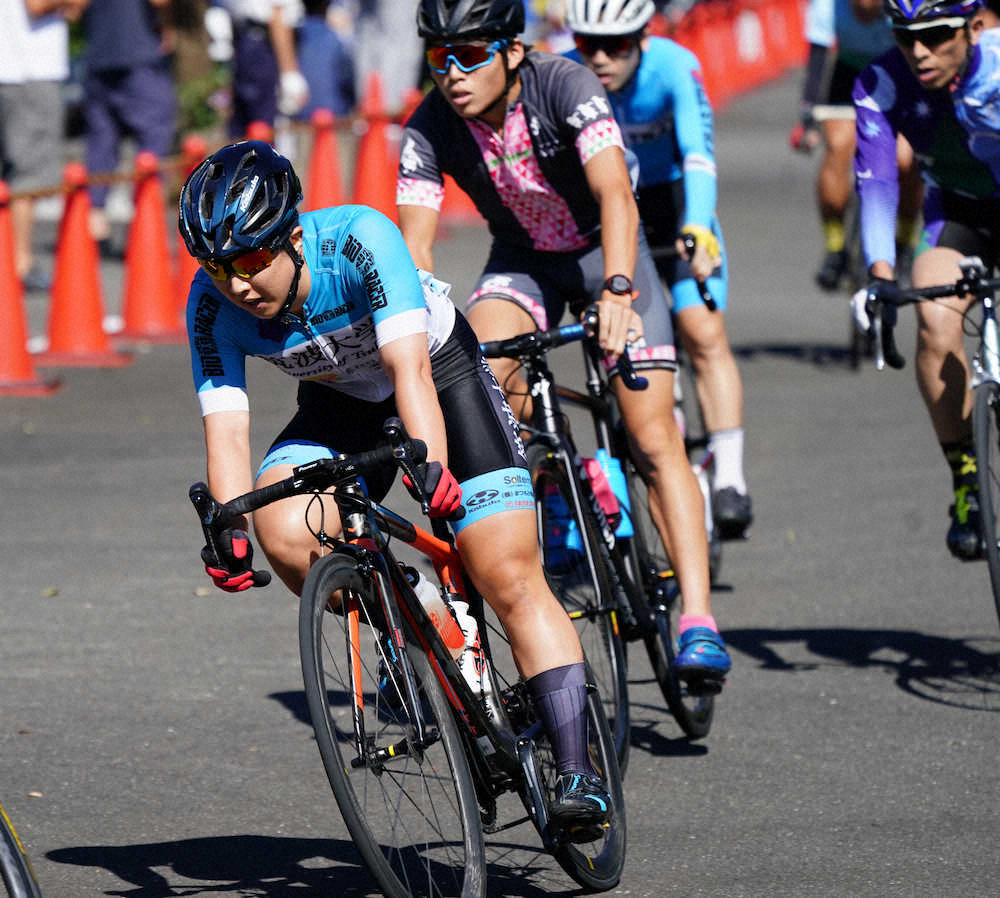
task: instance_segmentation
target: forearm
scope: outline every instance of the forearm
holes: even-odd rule
[[[207,478],[210,491],[219,502],[226,502],[253,489],[249,430],[249,414],[245,412],[218,412],[206,416],[203,420],[205,431]],[[233,526],[245,530],[248,526],[247,519],[242,517],[233,522]]]
[[[399,205],[397,211],[401,233],[416,266],[433,274],[434,269],[433,248],[435,239],[438,214],[435,210],[423,206]]]
[[[617,274],[623,274],[631,279],[634,273],[638,249],[638,235],[639,217],[634,198],[628,189],[604,190],[599,196],[601,224],[601,240],[604,259],[605,278]]]
[[[276,7],[272,10],[272,16],[268,26],[269,34],[279,72],[298,71],[298,65],[295,51],[294,36],[292,29],[284,20],[280,8]]]
[[[397,409],[409,435],[422,440],[428,445],[427,461],[438,461],[447,467],[448,461],[446,434],[444,420],[431,374],[429,362],[426,371],[403,377],[397,377],[395,381],[395,390]]]

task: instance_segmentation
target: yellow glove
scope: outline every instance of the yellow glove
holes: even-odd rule
[[[711,257],[713,261],[717,262],[721,257],[721,250],[719,242],[715,234],[708,228],[701,225],[693,224],[687,224],[680,231],[681,235],[691,235],[695,240],[696,244],[704,247]]]

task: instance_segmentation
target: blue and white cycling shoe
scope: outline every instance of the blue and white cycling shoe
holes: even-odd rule
[[[689,686],[714,684],[717,692],[726,674],[730,671],[732,664],[721,636],[716,632],[706,627],[691,627],[680,634],[678,641],[678,652],[675,665],[679,677],[687,682]]]
[[[594,841],[600,837],[611,812],[611,797],[600,778],[594,775],[575,773],[560,774],[555,784],[554,797],[549,808],[550,819],[564,829],[566,836],[570,841],[580,843]]]

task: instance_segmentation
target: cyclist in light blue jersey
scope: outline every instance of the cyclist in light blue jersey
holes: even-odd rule
[[[990,267],[1000,263],[1000,57],[1000,30],[983,31],[978,0],[885,0],[897,46],[877,59],[863,71],[854,88],[858,149],[854,168],[861,204],[862,244],[873,283],[893,280],[895,261],[893,234],[898,199],[894,147],[897,133],[907,137],[920,163],[927,189],[923,206],[924,226],[912,276],[914,287],[948,284],[960,278],[958,263],[963,256],[977,255]],[[983,550],[979,529],[979,503],[971,419],[970,367],[963,346],[963,317],[974,298],[965,297],[918,304],[917,381],[951,471],[954,496],[946,545],[953,554],[964,560],[980,558]]]
[[[889,25],[882,9],[882,0],[811,0],[807,11],[805,35],[810,47],[801,103],[801,123],[790,136],[793,147],[807,152],[824,142],[824,154],[817,174],[816,191],[825,251],[815,280],[825,290],[836,290],[848,268],[845,220],[851,189],[851,165],[855,148],[854,131],[854,111],[851,94],[856,77],[867,64],[893,46]],[[900,139],[897,149],[902,189],[897,228],[898,253],[907,273],[916,243],[918,219],[922,195],[919,173],[906,139]]]
[[[571,0],[567,7],[567,24],[573,31],[578,48],[567,55],[591,68],[606,89],[626,143],[639,161],[637,201],[641,219],[660,274],[669,286],[679,333],[697,375],[697,387],[715,466],[713,489],[714,518],[724,539],[743,536],[752,519],[752,505],[746,484],[743,461],[742,388],[740,374],[727,339],[723,315],[727,302],[728,270],[716,208],[717,184],[713,144],[713,114],[701,80],[701,66],[694,54],[669,39],[649,36],[647,27],[655,9],[652,0],[627,0],[615,3],[594,3],[587,0]],[[719,309],[710,312],[702,299],[696,280],[706,284]],[[696,247],[693,259],[687,261],[681,237],[693,235]]]
[[[180,229],[188,250],[202,265],[191,285],[187,314],[194,381],[204,421],[209,488],[221,502],[289,477],[295,465],[372,448],[381,440],[383,420],[398,414],[410,435],[427,442],[427,461],[418,469],[434,516],[450,516],[461,504],[466,516],[456,523],[457,544],[469,576],[501,621],[570,787],[557,792],[551,816],[572,825],[596,825],[607,819],[610,798],[587,758],[586,684],[582,651],[574,626],[546,583],[537,542],[533,494],[517,422],[483,357],[473,331],[448,298],[446,285],[418,272],[395,224],[367,206],[348,205],[298,215],[300,184],[289,162],[266,143],[250,140],[222,148],[202,163],[187,180],[180,195]],[[333,538],[341,530],[336,504],[321,497],[297,496],[271,504],[253,514],[254,534],[278,575],[298,595],[317,552],[316,532],[322,527]],[[249,409],[245,357],[259,357],[298,380],[298,409],[269,449],[252,482]],[[203,556],[209,576],[223,590],[238,591],[252,586],[252,551],[245,518],[224,534],[223,568]],[[378,501],[389,491],[396,468],[367,480],[368,493]]]

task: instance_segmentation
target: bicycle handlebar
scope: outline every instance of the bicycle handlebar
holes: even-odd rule
[[[598,320],[596,309],[592,307],[585,312],[583,321],[544,331],[534,331],[497,341],[491,341],[479,344],[485,358],[512,358],[517,359],[535,356],[540,356],[550,349],[570,343],[585,340],[593,340],[597,328]],[[648,386],[648,380],[638,374],[626,350],[617,360],[617,369],[626,387],[632,390],[645,390]]]
[[[217,566],[221,567],[218,537],[238,517],[285,498],[321,490],[373,473],[388,464],[394,464],[407,474],[414,486],[411,491],[422,505],[425,514],[429,510],[428,499],[415,469],[427,458],[427,447],[423,441],[409,438],[401,420],[394,417],[386,420],[382,428],[389,440],[389,444],[355,454],[318,459],[293,468],[292,476],[276,483],[251,491],[224,503],[215,500],[205,482],[194,483],[189,491],[189,497],[199,517],[209,550],[213,555]],[[269,571],[253,571],[254,586],[265,586],[272,580]]]
[[[896,309],[901,306],[953,296],[972,296],[981,300],[994,293],[1000,286],[1000,278],[988,278],[986,268],[978,257],[965,257],[958,262],[963,275],[957,281],[948,284],[902,290],[892,283],[877,284],[868,290],[866,298],[866,310],[871,318],[873,331],[876,338],[876,349],[875,365],[878,370],[883,370],[886,364],[898,370],[905,366],[905,359],[896,346],[894,335]]]
[[[703,302],[708,310],[714,312],[718,307],[705,282],[694,278],[698,290]],[[689,262],[693,259],[697,244],[695,237],[691,234],[684,234],[682,240],[686,253],[686,257]]]

